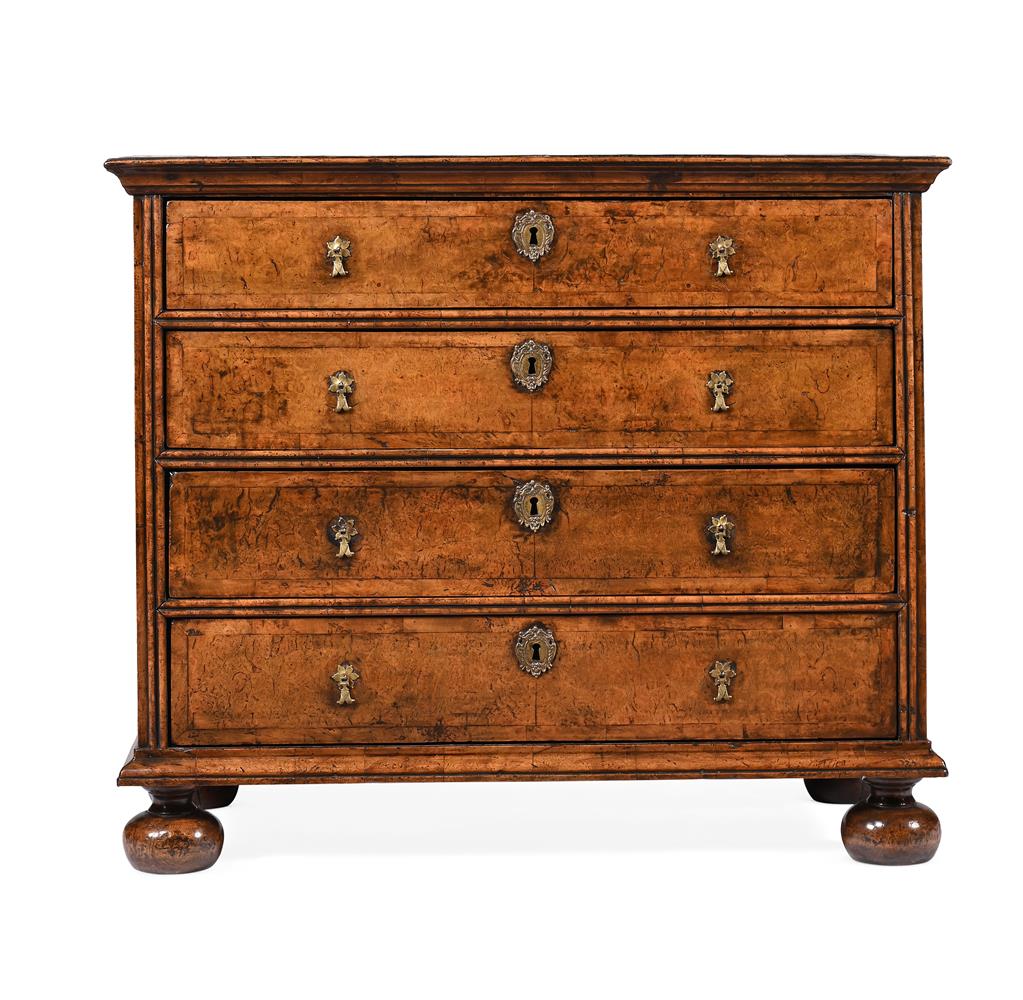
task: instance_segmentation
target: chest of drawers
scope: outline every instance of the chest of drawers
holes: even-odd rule
[[[501,159],[120,159],[107,162],[135,203],[138,571],[138,735],[118,781],[147,788],[153,804],[124,829],[128,859],[142,871],[185,872],[209,867],[220,854],[224,830],[208,809],[229,804],[243,783],[753,776],[804,778],[814,799],[850,803],[841,834],[853,858],[886,865],[927,861],[941,836],[936,816],[911,795],[918,779],[946,773],[925,734],[920,196],[949,161],[935,158],[585,157]]]

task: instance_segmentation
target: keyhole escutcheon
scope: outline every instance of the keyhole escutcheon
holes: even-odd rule
[[[519,524],[533,532],[538,531],[551,521],[556,506],[554,493],[550,485],[541,481],[531,480],[517,485],[513,499],[514,511]]]
[[[552,630],[540,622],[536,622],[519,632],[515,644],[515,655],[520,669],[535,678],[539,677],[551,668],[557,654],[557,644]]]
[[[518,215],[512,228],[512,238],[518,252],[535,263],[550,250],[554,239],[554,223],[550,216],[533,210],[529,210]]]
[[[553,366],[553,353],[548,345],[529,339],[515,346],[510,357],[510,366],[514,384],[519,388],[529,392],[535,392],[543,388],[551,374]]]

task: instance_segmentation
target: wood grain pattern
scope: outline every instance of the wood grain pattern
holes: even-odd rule
[[[870,780],[876,801],[851,815],[843,835],[855,858],[886,863],[924,861],[937,845],[938,821],[907,792],[914,779],[946,773],[926,738],[920,194],[949,163],[938,157],[126,158],[106,164],[135,196],[138,741],[118,781],[149,788],[155,807],[128,825],[128,858],[147,870],[190,871],[213,862],[220,850],[215,819],[196,820],[193,799],[225,801],[241,783],[782,776],[832,782]],[[511,661],[509,633],[540,616],[556,627],[562,650],[552,672],[534,681]],[[506,355],[526,336],[551,343],[556,359],[551,383],[534,397],[512,389]],[[532,476],[552,482],[559,499],[555,522],[535,537],[516,525],[509,505],[514,484]],[[555,216],[555,248],[535,266],[516,254],[509,238],[513,215],[529,207]],[[332,671],[340,655],[358,656],[364,672],[354,711],[338,716],[319,667]],[[713,705],[705,670],[723,651],[740,665],[732,703]],[[703,525],[711,512],[728,512],[738,525],[728,560],[713,560]],[[360,518],[356,558],[338,561],[325,522],[340,512]],[[339,368],[356,369],[355,410],[336,416],[325,377]],[[323,244],[340,231],[354,241],[350,278],[330,280]],[[733,276],[716,281],[705,246],[718,234],[738,240]],[[711,413],[705,374],[725,368],[736,380],[728,412]],[[891,839],[879,842],[870,824],[891,821]],[[203,851],[178,850],[198,833]],[[150,857],[151,835],[168,849]]]
[[[360,332],[288,329],[232,331],[170,330],[166,338],[166,444],[173,449],[279,450],[505,449],[510,448],[723,448],[750,451],[762,448],[884,447],[893,445],[893,339],[890,327],[817,330],[680,331],[490,332]],[[550,347],[556,363],[548,384],[533,394],[516,388],[508,364],[513,347],[532,336]],[[326,387],[327,376],[341,368],[357,379],[350,412],[339,414]],[[712,412],[712,398],[705,385],[709,372],[725,369],[735,380],[727,411]]]
[[[622,202],[546,201],[531,205],[512,202],[351,201],[172,201],[167,204],[165,305],[170,309],[260,309],[573,308],[705,306],[884,306],[893,303],[893,217],[890,199],[760,200]],[[552,216],[557,233],[552,251],[534,264],[517,253],[509,234],[516,215],[529,206]],[[734,238],[739,246],[729,279],[714,278],[707,247],[720,233]],[[348,278],[333,278],[324,257],[325,243],[340,233],[353,242]]]
[[[881,594],[894,590],[894,477],[889,469],[780,470],[661,471],[563,471],[543,477],[554,489],[558,506],[552,522],[535,535],[519,525],[511,504],[516,484],[529,479],[528,473],[443,471],[335,473],[186,472],[175,474],[170,493],[170,597],[238,597],[407,596],[688,593]],[[339,558],[325,531],[329,521],[341,514],[358,519],[354,558]],[[705,530],[711,514],[729,513],[737,527],[729,556],[713,556]]]
[[[183,620],[171,629],[172,739],[175,744],[264,744],[653,739],[874,738],[893,737],[896,729],[896,621],[893,615],[628,616],[581,616],[548,618],[560,646],[553,668],[538,679],[521,672],[513,653],[514,639],[532,618],[476,618]],[[730,702],[714,702],[715,689],[707,672],[716,659],[734,660],[738,665]],[[337,689],[330,679],[340,661],[352,661],[360,674],[353,705],[337,705]]]

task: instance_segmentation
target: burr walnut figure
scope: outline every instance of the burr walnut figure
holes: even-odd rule
[[[150,792],[153,804],[127,824],[123,847],[143,872],[200,872],[219,856],[224,829],[206,810],[229,803],[239,785],[337,782],[340,800],[354,781],[784,777],[805,781],[814,799],[851,804],[841,834],[851,857],[874,864],[915,864],[932,856],[941,832],[935,815],[911,796],[914,782],[947,773],[927,736],[924,592],[921,195],[948,161],[929,157],[658,156],[142,158],[109,161],[132,199],[135,273],[138,672],[131,752],[117,780]],[[74,724],[52,727],[40,700],[38,733],[70,759],[99,727],[90,699],[79,699]],[[79,202],[55,159],[46,198],[73,211]],[[106,654],[117,649],[104,606],[95,631]],[[146,942],[176,943],[171,927],[151,920]],[[49,589],[54,622],[78,599]],[[82,333],[96,352],[117,342],[98,329]],[[60,850],[81,864],[84,845],[65,836]],[[915,916],[911,903],[889,921],[894,934]],[[902,889],[872,885],[878,900]]]

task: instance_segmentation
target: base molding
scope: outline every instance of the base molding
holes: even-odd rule
[[[681,743],[352,745],[324,747],[210,747],[153,749],[134,747],[119,776],[118,784],[157,787],[214,784],[260,784],[383,781],[434,781],[743,778],[858,778],[869,775],[915,778],[947,776],[946,766],[927,741],[713,742]]]

